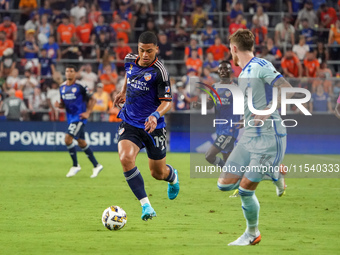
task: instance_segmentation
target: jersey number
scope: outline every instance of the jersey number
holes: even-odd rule
[[[164,150],[165,148],[165,144],[164,146],[165,140],[166,140],[164,136],[155,136],[154,139],[156,143],[156,147],[159,148],[161,147],[161,150]]]
[[[73,123],[71,124],[70,124],[68,129],[70,134],[74,135],[75,130],[77,126],[77,125]]]

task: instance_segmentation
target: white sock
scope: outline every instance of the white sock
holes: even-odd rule
[[[168,182],[172,185],[177,183],[177,175],[175,175],[175,178],[173,182]]]
[[[144,197],[146,198],[142,198],[140,201],[140,202],[142,206],[147,203],[151,205],[150,201],[149,201],[148,197]]]
[[[258,227],[256,226],[254,227],[247,227],[247,230],[246,230],[250,235],[255,236],[256,236],[256,235],[258,232]]]

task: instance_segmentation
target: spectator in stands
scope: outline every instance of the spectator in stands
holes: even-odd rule
[[[173,95],[173,104],[172,102],[173,111],[190,110],[190,101],[191,103],[190,95],[185,89],[184,84],[182,81],[178,81],[176,84],[176,91]]]
[[[46,79],[50,79],[54,73],[55,71],[55,65],[51,58],[50,59],[47,55],[47,50],[45,49],[41,49],[40,54],[41,52],[41,55],[39,59],[38,72],[38,77],[44,76],[43,77]]]
[[[15,42],[17,39],[17,27],[15,23],[10,20],[12,19],[8,16],[5,16],[3,19],[3,23],[0,24],[0,31],[4,31],[6,35],[6,38],[11,40]]]
[[[101,121],[108,121],[108,117],[109,117],[107,112],[109,108],[110,95],[105,91],[103,89],[104,85],[102,83],[98,83],[96,88],[96,92],[92,95],[96,99],[96,103],[94,107],[93,108],[92,116],[92,120],[96,122]]]
[[[4,10],[8,11],[10,6],[9,7],[10,0],[2,0],[0,3],[0,10]]]
[[[113,14],[113,19],[115,19],[115,16],[119,15],[121,18],[122,19],[126,21],[130,21],[132,18],[132,12],[129,10],[128,5],[129,4],[122,3],[118,5],[120,6],[119,7],[118,10],[114,11]]]
[[[19,9],[21,10],[21,14],[20,23],[22,25],[26,23],[29,19],[31,12],[37,8],[37,0],[20,0],[19,5]]]
[[[70,16],[74,17],[75,24],[77,27],[80,23],[80,20],[81,18],[86,16],[86,13],[87,11],[85,7],[85,1],[83,0],[78,0],[78,1],[77,5],[73,7],[70,11]]]
[[[25,23],[24,28],[26,32],[29,30],[33,30],[37,32],[40,24],[39,23],[39,16],[38,12],[34,11],[30,14],[30,19]]]
[[[266,45],[269,52],[269,54],[273,55],[274,56],[276,60],[280,60],[282,58],[282,54],[279,48],[275,46],[272,38],[268,38],[267,41]]]
[[[179,28],[176,32],[174,44],[175,44],[175,52],[174,56],[176,57],[176,60],[182,60],[184,59],[184,55],[185,47],[188,45],[189,41],[189,36],[184,29],[184,27],[179,27]],[[177,70],[177,73],[181,75],[183,74],[183,69],[181,64],[177,64],[176,66]]]
[[[336,11],[333,7],[330,7],[325,3],[321,5],[319,11],[319,27],[322,28],[326,28],[330,29],[332,27],[330,26],[335,24],[337,20],[337,16]]]
[[[114,17],[114,21],[111,25],[111,26],[115,32],[117,40],[122,39],[127,43],[129,42],[129,36],[131,32],[131,30],[130,23],[127,21],[122,19],[120,15],[115,15]]]
[[[158,35],[158,40],[159,38],[158,45],[159,49],[158,56],[160,59],[165,60],[170,60],[173,54],[172,47],[170,43],[168,41],[167,35],[162,31],[160,31]]]
[[[58,43],[55,42],[55,37],[51,34],[48,39],[48,43],[44,44],[42,48],[47,50],[47,56],[53,60],[55,60],[59,61],[61,58],[61,52]]]
[[[117,94],[117,91],[113,91],[111,94],[111,97],[109,103],[109,111],[108,109],[109,117],[109,122],[119,122],[123,121],[121,119],[117,117],[120,110],[121,109],[116,106],[117,105],[113,105],[113,102]]]
[[[262,46],[261,48],[261,52],[258,57],[268,60],[270,62],[274,62],[276,60],[274,55],[270,54],[270,52],[268,50],[267,46]]]
[[[93,27],[97,26],[99,16],[101,16],[101,11],[100,13],[99,8],[97,4],[95,3],[91,3],[90,10],[87,17],[88,19],[88,23]]]
[[[269,19],[267,14],[263,12],[263,7],[261,6],[257,6],[256,12],[253,17],[252,19],[254,22],[254,19],[258,19],[260,27],[261,26],[268,27],[269,25]]]
[[[291,17],[288,13],[284,17],[282,22],[277,24],[275,27],[275,44],[276,46],[286,48],[290,43],[290,45],[294,45],[295,43],[295,38],[294,36],[295,32],[294,25],[293,27],[290,23],[292,18]]]
[[[84,16],[80,18],[80,23],[76,28],[76,33],[78,41],[80,42],[80,51],[82,52],[82,56],[85,58],[87,58],[91,55],[92,49],[92,47],[90,46],[81,45],[82,44],[90,44],[94,45],[95,43],[95,35],[91,36],[92,28],[92,26],[88,23],[86,23],[86,17]]]
[[[131,21],[132,25],[131,26],[133,31],[135,31],[135,38],[139,38],[139,36],[146,28],[148,19],[151,17],[148,11],[147,5],[143,4],[139,4],[136,9],[136,12],[133,17]]]
[[[306,43],[305,37],[302,35],[300,35],[299,39],[299,43],[293,46],[293,52],[296,54],[300,61],[304,60],[306,53],[309,52],[310,48]]]
[[[70,44],[77,41],[76,34],[76,29],[74,25],[75,24],[70,23],[70,21],[69,16],[65,14],[62,18],[62,24],[59,25],[57,31],[57,41],[60,45],[60,43]]]
[[[235,21],[231,23],[229,27],[229,36],[236,32],[238,29],[243,28],[241,29],[246,29],[246,27],[244,23],[243,16],[244,15],[240,14],[233,20]]]
[[[207,50],[206,53],[212,53],[214,57],[214,60],[219,61],[225,60],[229,59],[230,55],[230,51],[229,51],[228,47],[223,44],[222,45],[221,38],[217,37],[215,40],[215,44],[210,46]]]
[[[22,45],[24,53],[24,58],[28,60],[35,59],[39,58],[38,57],[39,48],[37,42],[36,44],[35,35],[35,31],[33,30],[27,30],[26,33],[26,39],[23,43]]]
[[[112,71],[111,67],[110,65],[106,65],[104,68],[105,73],[103,73],[100,77],[101,84],[102,82],[104,86],[104,91],[105,91],[109,94],[116,90],[116,85],[118,80],[118,76],[116,71]]]
[[[202,68],[203,64],[202,60],[198,57],[198,53],[196,49],[192,49],[191,52],[191,57],[189,57],[186,61],[186,66],[187,70],[194,69],[197,73],[199,77],[202,73]]]
[[[84,64],[86,65],[82,65],[78,72],[78,78],[80,78],[81,82],[86,85],[91,92],[94,91],[94,88],[98,78],[97,74],[92,71],[92,67],[91,64]]]
[[[321,62],[319,72],[319,76],[322,77],[320,76],[327,78],[325,79],[329,79],[333,77],[332,72],[328,67],[327,64],[327,62]]]
[[[110,54],[105,54],[102,59],[98,67],[98,77],[105,73],[104,67],[108,65],[112,66],[111,67],[111,70],[114,71],[118,72],[115,64],[113,61],[114,61],[114,56]],[[121,70],[125,75],[125,71],[124,64],[122,66],[122,70]]]
[[[12,87],[8,92],[9,97],[4,100],[2,106],[2,111],[4,111],[4,115],[5,115],[7,120],[12,121],[18,121],[22,120],[22,116],[26,113],[27,109],[24,102],[19,98],[18,99],[15,95],[15,91]]]
[[[45,0],[44,3],[43,7],[41,7],[38,9],[38,13],[40,17],[43,15],[47,15],[49,18],[52,17],[53,13],[52,14],[52,9],[50,7],[50,2],[49,0]]]
[[[302,28],[301,32],[299,33],[304,36],[305,36],[306,40],[306,44],[310,46],[315,43],[316,37],[316,33],[314,29],[310,28],[309,24],[308,19],[305,18],[301,20]]]
[[[314,78],[313,81],[311,88],[311,93],[316,93],[317,89],[317,87],[321,85],[324,91],[325,92],[329,94],[331,96],[333,96],[333,88],[332,81],[328,79],[326,74],[324,72],[320,72],[319,71],[318,76],[315,80]]]
[[[204,11],[202,6],[200,5],[196,5],[194,12],[192,12],[191,17],[191,22],[193,30],[193,33],[198,33],[199,35],[200,31],[199,30],[203,28],[205,23],[206,23],[207,17],[207,13]]]
[[[242,2],[239,0],[237,0],[233,7],[231,9],[229,19],[230,17],[230,23],[236,23],[236,20],[239,15],[241,15],[243,20],[243,12],[244,8]]]
[[[30,69],[26,69],[28,70],[25,70],[24,75],[25,78],[21,79],[19,84],[19,88],[22,92],[23,90],[24,103],[25,101],[26,106],[28,106],[28,100],[30,95],[34,93],[34,88],[38,86],[39,85],[38,81],[34,78]]]
[[[307,19],[307,20],[309,27],[314,28],[318,23],[318,18],[314,10],[313,9],[313,1],[311,0],[307,0],[304,5],[304,8],[298,12],[298,16],[295,22],[295,29],[299,29],[301,24],[303,20]]]
[[[303,69],[301,64],[298,58],[293,52],[291,49],[292,48],[288,48],[284,56],[281,61],[281,68],[282,66],[284,76],[290,78],[301,78],[302,76]]]
[[[290,14],[297,13],[303,8],[303,1],[297,0],[289,0],[286,2],[288,6],[288,11]]]
[[[255,37],[255,46],[264,45],[267,40],[267,36],[268,32],[267,27],[263,26],[260,25],[259,20],[260,19],[256,18],[252,20],[253,22],[252,26],[251,31],[254,35]]]
[[[50,6],[54,15],[60,15],[62,11],[65,11],[70,9],[69,6],[71,3],[71,1],[67,0],[50,0]]]
[[[34,93],[29,96],[28,105],[29,105],[30,115],[30,120],[35,121],[42,121],[43,116],[44,114],[43,110],[46,110],[47,108],[47,102],[44,93],[41,93],[41,92],[40,88],[36,87],[34,89]]]
[[[207,20],[206,25],[206,29],[202,31],[201,38],[202,41],[205,46],[210,46],[214,44],[215,39],[218,35],[218,33],[213,27],[213,21],[211,20]]]
[[[19,72],[17,68],[14,68],[11,72],[9,76],[7,77],[6,82],[6,90],[4,91],[7,91],[12,88],[16,90],[19,88],[19,84],[20,80],[19,76]]]
[[[147,22],[146,31],[148,31],[152,32],[157,35],[158,33],[158,29],[153,19],[154,18],[149,18]]]
[[[108,12],[112,11],[112,5],[113,1],[109,0],[96,0],[96,1],[99,6],[101,10],[101,11]]]
[[[12,40],[6,38],[6,36],[5,31],[0,31],[0,57],[2,57],[5,50],[9,48],[14,49],[14,44]]]
[[[332,60],[339,60],[340,58],[340,20],[337,20],[334,27],[334,25],[331,26],[331,28],[329,32],[328,45],[330,46],[329,51]],[[335,72],[338,72],[339,70],[339,69],[337,64],[334,65]]]
[[[210,73],[215,72],[217,72],[219,64],[219,62],[215,60],[214,61],[214,57],[212,53],[211,52],[207,53],[207,59],[203,64],[203,68],[209,69],[208,70]]]
[[[181,0],[180,8],[179,13],[192,13],[194,10],[196,6],[196,1],[194,0]]]
[[[319,41],[317,42],[317,46],[315,50],[314,51],[316,55],[317,60],[318,58],[319,63],[325,62],[325,61],[329,60],[329,54],[328,49],[327,51],[323,43],[324,42]]]
[[[192,50],[196,50],[199,58],[200,58],[203,63],[203,52],[202,48],[198,46],[198,43],[196,39],[192,38],[190,41],[190,45],[189,45],[185,47],[185,50],[184,55],[185,53],[184,59],[185,63],[189,57],[191,57]]]
[[[303,62],[305,69],[305,75],[308,77],[313,78],[317,77],[318,72],[319,72],[320,65],[318,61],[315,57],[315,55],[313,51],[309,51],[308,53],[307,51],[305,58]]]
[[[333,113],[333,111],[331,103],[331,97],[326,93],[321,85],[319,85],[316,90],[316,93],[313,93],[309,104],[309,110],[311,113],[314,112],[326,112]]]
[[[103,33],[105,34],[105,38],[106,40],[110,40],[114,31],[113,31],[112,27],[104,23],[105,22],[104,17],[103,15],[102,15],[98,17],[98,23],[96,27],[94,27],[93,32],[93,34],[95,34],[97,41],[99,38],[101,33]]]
[[[48,89],[46,99],[47,99],[47,103],[49,107],[50,111],[50,119],[51,121],[55,121],[59,119],[59,109],[57,108],[55,108],[55,101],[60,102],[60,97],[59,86],[57,82],[53,81],[52,82],[51,87],[52,88]]]
[[[124,71],[124,60],[125,56],[129,53],[132,53],[132,50],[129,45],[126,44],[123,38],[120,38],[118,41],[117,46],[114,50],[116,54],[117,61],[120,61],[116,63],[117,67],[117,68],[119,72],[119,73],[123,71]]]
[[[47,14],[43,14],[41,17],[41,21],[38,28],[38,40],[41,46],[47,43],[49,39],[48,40],[49,36],[54,34],[54,30],[52,25],[48,22],[48,16]]]
[[[203,68],[203,75],[202,75],[203,77],[201,79],[203,83],[209,85],[213,85],[216,81],[217,80],[213,78],[213,77],[207,68]],[[215,77],[218,79],[217,77],[219,76]]]
[[[0,77],[5,79],[6,78],[10,75],[15,68],[16,67],[16,63],[17,57],[15,53],[14,52],[13,48],[8,48],[3,52],[3,56],[1,57],[0,64]]]
[[[96,43],[96,51],[97,61],[99,62],[103,55],[108,54],[110,46],[110,44],[109,40],[106,39],[106,35],[105,32],[101,32],[99,38]]]

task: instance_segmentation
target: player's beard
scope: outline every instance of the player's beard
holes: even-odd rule
[[[236,54],[233,54],[232,57],[233,61],[235,66],[239,66],[238,60],[239,62],[239,60]]]

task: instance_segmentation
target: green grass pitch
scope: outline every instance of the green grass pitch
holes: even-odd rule
[[[117,153],[95,153],[97,159],[104,165],[104,169],[96,179],[90,179],[92,166],[82,151],[77,156],[83,169],[73,178],[65,178],[71,162],[67,152],[1,152],[0,189],[0,254],[148,254],[186,254],[339,254],[340,215],[339,208],[340,178],[311,178],[287,179],[287,194],[281,198],[276,197],[274,185],[269,181],[261,183],[256,193],[261,204],[259,228],[263,238],[259,245],[244,247],[228,247],[227,244],[240,236],[246,227],[239,198],[229,198],[230,192],[221,192],[216,188],[216,178],[204,179],[191,179],[189,169],[189,154],[168,153],[167,161],[178,169],[181,187],[179,197],[172,201],[168,200],[166,191],[167,183],[152,179],[149,173],[146,153],[138,156],[137,164],[143,175],[146,186],[147,193],[158,216],[151,221],[144,222],[140,219],[141,207],[130,190],[123,176]],[[127,213],[127,224],[121,231],[111,231],[105,229],[101,222],[101,216],[104,209],[111,205],[120,205]],[[286,155],[284,162],[297,164],[302,161],[310,163],[340,163],[337,155]]]

